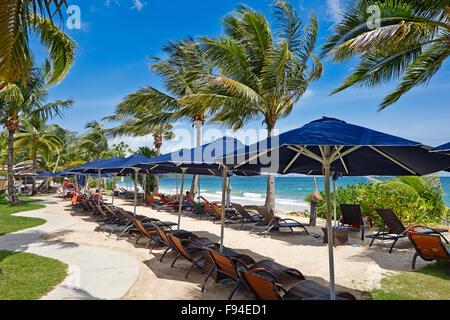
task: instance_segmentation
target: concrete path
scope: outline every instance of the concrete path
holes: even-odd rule
[[[0,250],[27,252],[59,260],[69,265],[68,275],[66,279],[47,295],[41,298],[54,300],[65,299],[119,299],[125,295],[137,279],[139,272],[138,264],[134,258],[125,254],[107,249],[69,243],[43,240],[41,236],[46,233],[56,231],[64,232],[64,228],[74,224],[79,220],[65,213],[61,207],[49,197],[40,202],[48,207],[33,211],[18,213],[17,216],[33,217],[45,219],[46,223],[40,226],[8,234],[0,237]]]

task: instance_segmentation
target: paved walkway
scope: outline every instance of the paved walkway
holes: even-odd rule
[[[54,202],[50,197],[41,202],[46,208],[33,211],[18,213],[17,216],[35,217],[45,219],[46,223],[40,226],[8,234],[0,237],[0,250],[18,251],[31,253],[59,260],[69,265],[68,275],[64,281],[42,299],[119,299],[125,295],[137,279],[139,272],[138,264],[134,258],[125,254],[107,249],[69,243],[43,240],[41,236],[46,233],[54,231],[64,232],[64,228],[77,223],[77,219],[63,212],[62,206]]]

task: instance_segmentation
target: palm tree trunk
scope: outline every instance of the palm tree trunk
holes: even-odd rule
[[[275,178],[274,174],[269,174],[267,177],[267,188],[265,206],[274,213],[275,207]],[[274,132],[274,128],[269,126],[268,129],[268,137],[272,137]]]
[[[37,160],[36,153],[33,157],[32,171],[34,175],[33,174],[32,181],[32,195],[36,195],[37,194],[36,185],[36,165]]]
[[[9,135],[8,136],[8,166],[7,170],[8,180],[8,199],[11,205],[19,205],[19,199],[18,199],[14,183],[14,179],[13,168],[14,164],[13,160],[14,144],[14,131],[12,130],[8,130]]]
[[[202,142],[202,129],[203,123],[202,119],[200,119],[194,121],[194,125],[196,129],[196,147],[197,147],[201,146]],[[195,200],[195,198],[198,176],[196,175],[194,175],[190,189],[190,193]]]
[[[155,175],[154,178],[154,188],[153,192],[154,194],[158,194],[159,192],[159,176]],[[156,148],[156,153],[157,157],[160,156],[160,151],[161,145],[157,145]]]
[[[55,165],[54,170],[53,168],[53,173],[55,173],[57,168],[58,167],[61,155],[59,151],[58,155]]]

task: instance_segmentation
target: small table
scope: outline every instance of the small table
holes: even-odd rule
[[[333,228],[332,232],[333,234],[333,241],[334,247],[342,245],[349,245],[348,236],[349,230],[347,229],[339,229]],[[324,235],[323,239],[323,243],[328,243],[328,232],[327,228],[322,228]]]

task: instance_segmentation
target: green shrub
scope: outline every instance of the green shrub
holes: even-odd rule
[[[339,186],[336,191],[337,213],[337,217],[341,217],[340,204],[360,204],[363,216],[368,216],[379,225],[383,223],[374,209],[379,208],[392,208],[402,222],[408,225],[417,224],[425,224],[429,225],[438,224],[447,217],[447,209],[443,206],[434,198],[429,198],[398,189],[386,188],[382,183],[359,183],[355,185],[348,185],[344,187]],[[318,216],[322,218],[326,218],[326,195],[321,191],[324,200],[319,201],[318,206]],[[331,193],[331,201],[333,207],[333,193]],[[305,200],[310,202],[308,195]]]

